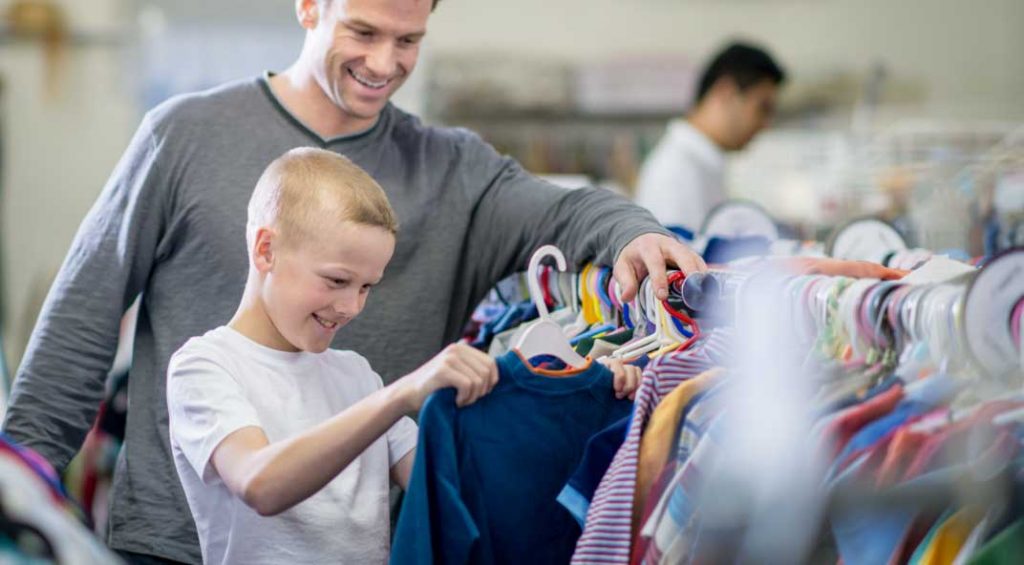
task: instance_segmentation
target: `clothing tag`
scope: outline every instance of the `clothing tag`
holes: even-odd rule
[[[1012,371],[1020,371],[1020,354],[1012,336],[1010,325],[1010,317],[1014,307],[1024,295],[1024,250],[1016,250],[999,256],[990,262],[978,274],[968,289],[963,308],[964,332],[968,346],[975,360],[990,377],[1002,378]]]
[[[872,219],[862,219],[850,223],[843,227],[833,236],[829,250],[831,257],[838,259],[859,260],[866,260],[874,262],[879,262],[888,254],[894,251],[901,251],[907,249],[904,239],[892,226],[880,220]]]
[[[950,259],[945,256],[934,256],[923,265],[899,281],[904,284],[934,284],[948,282],[959,277],[976,271],[975,267]]]

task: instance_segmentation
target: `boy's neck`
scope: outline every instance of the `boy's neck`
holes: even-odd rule
[[[281,351],[296,352],[300,350],[283,338],[258,300],[250,299],[248,290],[234,315],[227,325],[234,330],[253,341],[266,347]]]

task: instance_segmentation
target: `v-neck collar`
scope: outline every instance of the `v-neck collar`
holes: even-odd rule
[[[357,139],[366,136],[380,127],[385,118],[384,114],[390,110],[390,101],[382,110],[374,124],[361,131],[327,138],[323,137],[287,109],[271,88],[270,79],[275,74],[270,71],[264,71],[258,82],[272,104],[284,117],[296,127],[315,140],[322,146],[327,146],[335,143]]]

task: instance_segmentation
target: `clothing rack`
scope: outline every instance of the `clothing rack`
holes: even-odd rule
[[[933,513],[952,508],[962,512],[965,499],[995,515],[1016,519],[1024,513],[998,504],[1019,492],[1018,439],[1007,431],[1024,410],[1020,325],[1024,304],[1024,249],[992,259],[981,269],[937,256],[909,273],[868,262],[818,258],[768,257],[692,274],[669,272],[669,298],[655,300],[650,279],[642,281],[635,299],[625,302],[608,269],[588,265],[576,275],[541,267],[536,273],[535,310],[543,302],[566,336],[588,335],[599,341],[626,334],[629,341],[610,354],[606,343],[602,354],[646,367],[631,418],[611,461],[606,461],[600,486],[570,510],[583,527],[573,563],[676,563],[685,555],[796,563],[834,542],[844,559],[859,544],[842,528],[819,537],[825,523],[867,528],[886,523],[890,513],[935,520]],[[934,439],[998,432],[991,441],[975,438],[988,466],[962,466],[977,459],[951,439],[935,444],[946,459],[932,461],[927,450],[910,452],[923,461],[924,484],[902,473],[894,484],[855,480],[882,462],[862,456],[852,440],[898,416],[895,431]],[[830,424],[869,404],[892,400],[891,413],[868,420],[839,443]],[[664,432],[665,410],[660,425],[652,423],[663,406],[679,420],[675,437]],[[643,442],[668,442],[661,453],[669,458],[652,465]],[[890,437],[869,454],[889,459]]]

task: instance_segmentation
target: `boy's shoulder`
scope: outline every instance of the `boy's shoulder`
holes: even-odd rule
[[[221,326],[208,331],[201,335],[190,338],[172,354],[169,361],[168,372],[169,376],[174,376],[179,369],[199,367],[211,368],[216,366],[228,373],[233,373],[237,371],[238,367],[236,360],[242,357],[242,352],[230,334],[231,330],[226,326]]]
[[[227,326],[220,326],[204,333],[204,334],[189,338],[174,354],[174,356],[189,355],[197,355],[207,353],[218,354],[216,353],[227,352],[237,347],[237,344],[233,344],[230,334],[232,330]]]

